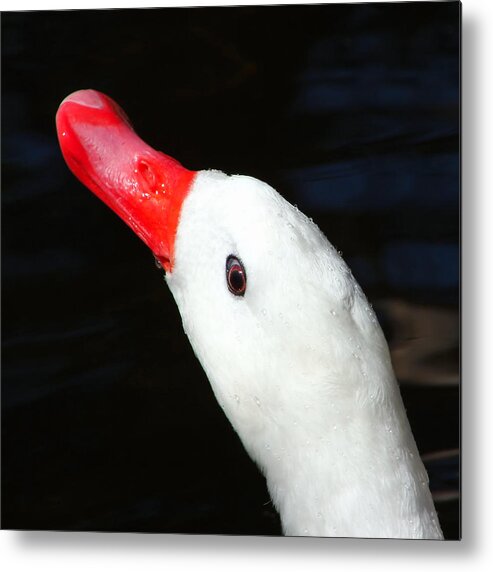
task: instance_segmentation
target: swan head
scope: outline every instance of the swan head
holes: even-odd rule
[[[218,171],[189,171],[174,159],[152,149],[137,136],[123,111],[109,97],[91,90],[82,90],[64,99],[57,114],[57,129],[64,158],[77,177],[116,212],[151,249],[166,271],[166,279],[180,310],[186,334],[206,372],[218,400],[252,456],[260,461],[258,441],[277,431],[306,434],[322,431],[327,415],[326,404],[349,409],[381,392],[381,380],[392,374],[385,344],[373,312],[346,264],[316,225],[270,186],[249,176],[227,175]],[[379,379],[379,386],[371,387],[372,379]],[[375,375],[374,369],[381,369],[385,375]],[[376,348],[379,359],[371,360]]]

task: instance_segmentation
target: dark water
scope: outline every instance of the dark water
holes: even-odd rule
[[[90,87],[108,93],[124,107],[142,138],[194,169],[215,168],[265,179],[316,221],[347,260],[376,309],[385,330],[413,430],[428,469],[440,519],[447,538],[459,537],[459,54],[460,8],[457,2],[323,6],[3,13],[2,20],[2,520],[3,528],[276,534],[281,530],[263,480],[224,417],[182,332],[179,314],[149,251],[120,220],[76,181],[62,162],[54,130],[54,115],[61,100],[73,90]]]

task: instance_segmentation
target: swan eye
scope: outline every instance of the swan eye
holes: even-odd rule
[[[247,281],[245,269],[240,259],[232,255],[229,255],[226,261],[226,277],[228,288],[233,295],[238,296],[242,296],[245,294]]]

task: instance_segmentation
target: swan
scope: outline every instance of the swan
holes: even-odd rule
[[[56,118],[58,138],[67,165],[82,182],[121,217],[150,248],[165,272],[165,279],[178,306],[186,335],[205,371],[217,399],[248,452],[264,474],[274,504],[280,514],[284,535],[307,536],[443,539],[429,488],[428,479],[413,437],[391,363],[388,347],[374,312],[345,262],[314,222],[265,183],[247,176],[230,176],[216,170],[190,171],[172,158],[151,148],[138,137],[122,109],[110,97],[93,90],[81,90],[70,95],[61,102]]]

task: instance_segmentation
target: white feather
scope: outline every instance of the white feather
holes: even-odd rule
[[[374,312],[344,261],[316,225],[266,184],[251,178],[208,171],[199,173],[183,206],[175,244],[175,266],[166,278],[181,313],[186,334],[212,385],[213,391],[248,452],[264,473],[274,503],[280,513],[284,532],[289,535],[346,536],[405,538],[442,538],[425,471],[411,432],[391,364],[388,348]],[[248,274],[245,297],[234,296],[227,288],[224,263],[230,254],[240,257]]]

